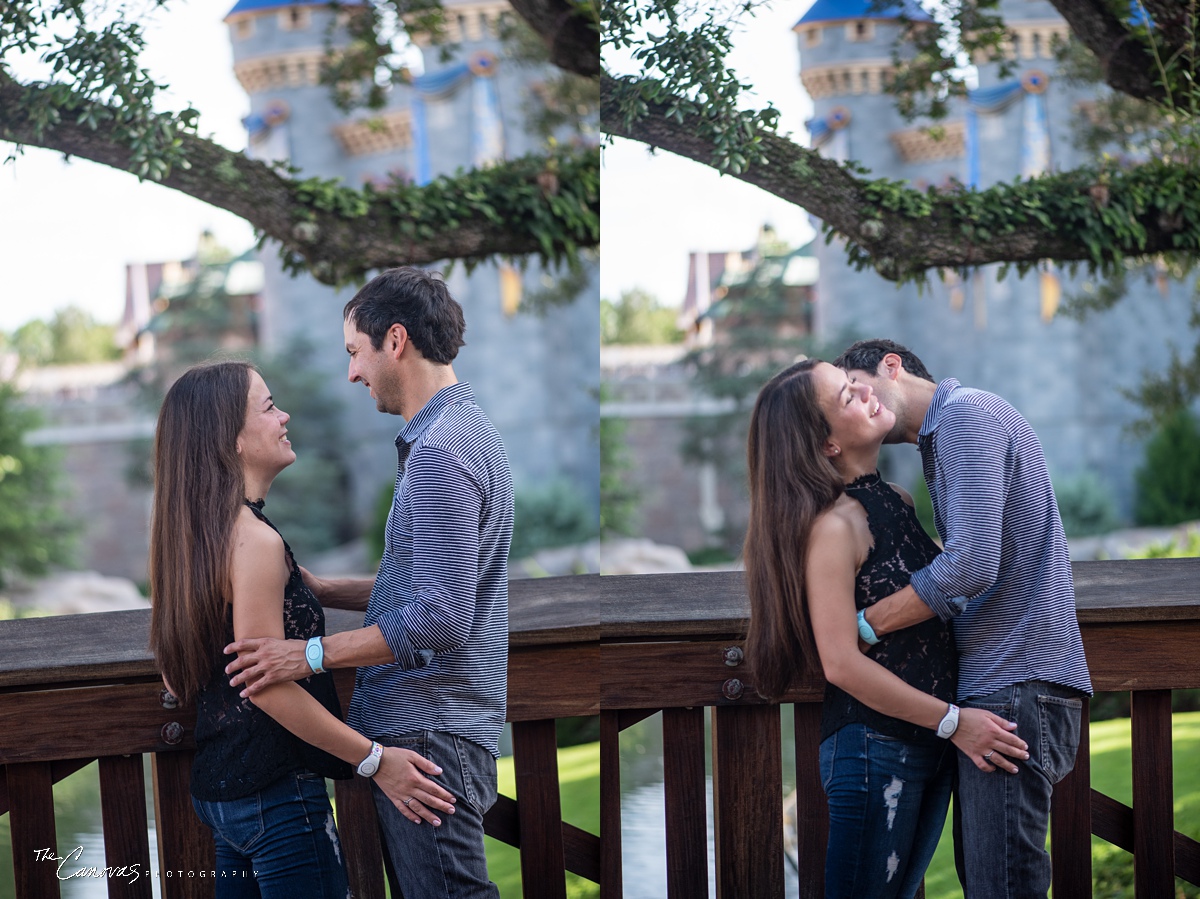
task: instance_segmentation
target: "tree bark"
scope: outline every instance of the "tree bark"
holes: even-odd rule
[[[550,53],[550,60],[555,66],[585,77],[594,78],[601,73],[598,24],[588,19],[570,0],[510,0],[512,8],[542,39]]]

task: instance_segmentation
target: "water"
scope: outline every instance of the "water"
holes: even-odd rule
[[[656,714],[622,732],[620,743],[621,778],[621,834],[624,899],[659,899],[667,894],[665,808],[663,779],[661,714]],[[795,788],[794,737],[791,706],[782,706],[783,779],[780,800],[780,814],[784,797]],[[710,746],[709,713],[706,709],[706,774],[709,894],[715,895],[714,835]],[[784,864],[787,895],[798,895],[799,884],[797,875],[791,865]]]

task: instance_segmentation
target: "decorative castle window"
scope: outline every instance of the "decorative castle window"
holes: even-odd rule
[[[251,17],[244,17],[235,22],[233,28],[233,40],[240,41],[250,38],[255,32],[255,19]]]
[[[307,30],[311,23],[311,10],[307,7],[291,7],[280,10],[278,17],[280,30],[287,31],[296,31]]]
[[[851,42],[864,42],[873,40],[875,35],[874,22],[870,20],[856,20],[847,23],[845,27],[846,39]]]
[[[810,27],[804,31],[805,47],[812,47],[817,46],[821,43],[822,35],[822,29],[817,27]]]

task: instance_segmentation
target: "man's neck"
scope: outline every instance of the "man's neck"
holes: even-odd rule
[[[432,399],[441,390],[458,382],[451,365],[424,364],[420,366],[414,374],[411,383],[411,390],[406,391],[401,414],[406,421],[411,421]]]
[[[907,387],[908,399],[906,406],[906,417],[904,433],[904,441],[910,443],[917,443],[919,433],[937,388],[937,384],[924,379],[909,376]]]

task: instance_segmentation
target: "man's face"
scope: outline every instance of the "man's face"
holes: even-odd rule
[[[904,442],[903,434],[904,430],[905,405],[901,390],[896,381],[889,377],[885,364],[881,361],[876,371],[872,372],[860,369],[853,369],[846,371],[851,384],[867,384],[882,404],[895,415],[895,422],[884,442],[889,443]]]
[[[349,356],[348,379],[352,382],[360,382],[367,386],[379,412],[399,414],[402,406],[403,389],[398,370],[398,361],[392,351],[394,340],[390,335],[384,336],[383,345],[379,351],[373,348],[369,336],[359,331],[353,323],[346,321],[344,325],[345,346]]]

